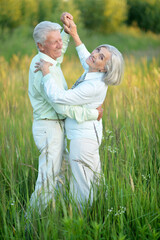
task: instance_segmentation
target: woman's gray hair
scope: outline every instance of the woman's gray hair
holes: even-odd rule
[[[106,71],[104,78],[105,83],[108,85],[119,85],[121,82],[123,77],[124,69],[124,62],[122,54],[120,53],[118,49],[113,46],[106,44],[102,45],[101,45],[97,48],[101,47],[105,47],[111,54],[111,56],[110,58],[106,63],[105,67]]]
[[[43,21],[36,25],[36,27],[34,29],[33,33],[33,37],[36,44],[36,46],[38,42],[39,43],[43,45],[43,44],[45,41],[47,36],[50,31],[55,31],[59,30],[60,31],[62,27],[57,23],[49,22],[51,21]]]

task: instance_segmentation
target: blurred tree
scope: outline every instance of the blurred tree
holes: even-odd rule
[[[137,0],[131,1],[133,0],[127,0],[128,4],[128,10],[129,8],[127,21],[128,25],[136,25],[140,27],[142,29],[146,31],[150,30],[156,33],[160,33],[160,0]]]
[[[20,23],[25,24],[23,23],[34,26],[38,21],[37,22],[38,12],[38,8],[39,0],[38,1],[28,0],[21,0],[21,5],[22,17],[23,15],[22,22]]]
[[[85,0],[75,0],[75,5],[76,3],[77,7],[80,11],[80,15],[85,27],[89,29],[100,29],[101,26],[104,20],[104,10],[105,0]]]
[[[21,0],[0,0],[0,25],[1,29],[8,28],[13,28],[17,26],[18,26],[22,16],[21,13]]]
[[[2,28],[8,27],[12,29],[13,28],[20,25],[25,24],[29,26],[35,26],[39,22],[44,20],[48,20],[58,22],[61,24],[60,20],[60,16],[62,12],[66,11],[70,12],[73,16],[76,23],[78,23],[79,27],[84,24],[85,28],[92,29],[102,32],[111,32],[117,30],[121,24],[124,20],[126,15],[126,0],[79,0],[36,0],[8,0],[6,3],[6,0],[0,0],[1,13],[0,18],[0,24]]]
[[[56,12],[60,2],[62,1],[60,0],[44,0],[46,1],[42,0],[38,0],[38,22],[46,20],[50,20],[51,22],[51,19],[50,19]]]
[[[62,0],[36,0],[38,1],[32,0],[0,0],[0,27],[3,29],[7,27],[7,28],[11,29],[13,28],[24,24],[30,26],[34,26],[39,22],[45,20],[55,21],[60,19],[61,10],[60,7],[61,3],[62,5]]]
[[[44,21],[47,16],[50,15],[51,15],[52,10],[51,5],[52,7],[52,2],[54,1],[50,0],[45,1],[43,0],[38,0],[38,15],[37,20],[38,22],[43,21]]]
[[[104,32],[113,32],[117,30],[122,23],[126,20],[127,12],[127,5],[126,0],[86,0],[88,1],[82,0],[75,0],[79,9],[80,9],[82,19],[86,28],[93,29],[97,31]]]
[[[102,27],[102,30],[105,32],[111,32],[115,31],[125,22],[127,15],[127,4],[126,0],[105,0],[105,9],[104,13],[105,19],[104,23]]]
[[[151,29],[153,31],[156,33],[160,33],[160,0],[157,0],[155,3],[155,13],[153,17],[153,25]]]
[[[80,14],[80,9],[79,11],[74,0],[61,0],[61,4],[59,10],[61,16],[62,11],[63,12],[68,12],[72,14],[74,18],[74,20],[76,23],[79,22]]]
[[[53,0],[55,1],[51,0],[52,1],[48,0],[50,1],[50,10],[51,10],[50,12],[47,16],[47,20],[55,22],[59,22],[57,23],[61,24],[60,17],[63,10],[62,9],[63,4],[63,0]]]

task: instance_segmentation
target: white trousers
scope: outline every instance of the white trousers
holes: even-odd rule
[[[60,171],[62,161],[62,157],[64,148],[64,122],[60,120],[60,122],[52,120],[39,120],[33,122],[33,126],[32,128],[34,140],[36,145],[40,152],[39,161],[38,172],[38,176],[35,187],[35,191],[32,193],[30,201],[31,208],[38,207],[40,212],[40,206],[46,207],[49,200],[54,199],[54,191],[56,184],[58,175]]]
[[[93,196],[94,186],[98,184],[101,171],[101,166],[99,154],[99,145],[97,141],[90,139],[83,138],[79,139],[75,139],[71,140],[70,145],[70,156],[69,156],[72,173],[70,184],[70,190],[74,199],[81,203],[90,200],[90,204],[92,204],[93,200]]]

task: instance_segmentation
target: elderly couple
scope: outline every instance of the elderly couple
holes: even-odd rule
[[[60,33],[61,27],[59,24],[47,21],[40,22],[34,29],[33,36],[38,50],[38,54],[33,59],[30,66],[29,77],[29,96],[33,110],[33,135],[36,145],[40,152],[38,171],[38,176],[35,187],[35,191],[32,193],[30,201],[31,208],[43,206],[45,208],[50,200],[54,200],[54,190],[56,186],[58,175],[60,171],[64,149],[64,127],[66,131],[67,137],[70,141],[70,149],[69,160],[72,173],[70,180],[70,192],[73,198],[80,204],[86,201],[93,202],[93,186],[97,184],[96,174],[101,174],[101,166],[99,154],[99,147],[101,143],[102,135],[102,115],[103,109],[101,108],[106,96],[108,85],[120,85],[123,71],[123,58],[121,54],[115,47],[105,44],[99,46],[90,54],[85,46],[81,41],[77,32],[77,28],[74,22],[71,14],[64,12],[60,18],[64,25],[64,30]],[[85,71],[82,75],[75,83],[72,88],[68,90],[66,82],[61,69],[64,54],[68,46],[70,35],[73,38],[80,61]]]

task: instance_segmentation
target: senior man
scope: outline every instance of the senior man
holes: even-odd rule
[[[40,61],[42,59],[51,63],[50,72],[59,87],[63,89],[67,89],[67,85],[61,69],[61,63],[62,63],[64,54],[68,46],[69,39],[69,35],[63,31],[60,34],[61,27],[59,24],[47,21],[43,21],[36,26],[33,33],[34,40],[38,49],[38,53],[32,60],[29,72],[29,85],[28,92],[32,107],[33,107],[33,125],[32,130],[35,143],[40,152],[38,171],[38,177],[36,182],[35,189],[31,196],[30,203],[31,209],[37,206],[40,213],[42,205],[45,208],[50,200],[54,198],[54,189],[56,185],[58,175],[60,171],[62,161],[62,157],[64,149],[64,121],[65,117],[73,118],[77,120],[77,122],[82,122],[88,120],[99,120],[102,116],[102,108],[94,109],[88,109],[82,106],[70,106],[51,103],[41,86],[41,82],[43,77],[41,71],[35,72],[35,63]],[[68,13],[62,13],[61,20],[68,18],[73,19],[72,15]]]

